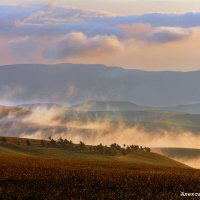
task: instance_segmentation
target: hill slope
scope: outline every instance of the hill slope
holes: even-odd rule
[[[0,106],[0,135],[7,136],[20,137],[25,134],[27,138],[36,133],[41,133],[41,138],[47,138],[51,135],[62,133],[67,137],[67,134],[73,132],[73,134],[83,133],[88,136],[93,132],[94,134],[99,131],[106,131],[105,132],[115,131],[115,129],[123,124],[124,128],[132,128],[136,126],[140,127],[150,134],[160,130],[173,132],[188,131],[197,135],[200,133],[200,115],[187,114],[149,109],[147,110],[114,111],[101,111],[75,110],[70,110],[58,105],[52,104],[34,104],[17,107],[10,107]],[[107,125],[103,123],[107,121]],[[116,103],[119,109],[118,102]]]
[[[200,114],[200,103],[196,103],[198,104],[191,104],[179,105],[172,107],[168,107],[162,109],[165,110],[175,112],[184,112],[190,114]]]
[[[71,109],[75,110],[84,111],[138,111],[145,110],[149,109],[149,108],[145,106],[141,106],[130,102],[124,101],[87,101],[80,104],[72,106]]]
[[[200,158],[200,149],[184,148],[170,148],[164,147],[166,148],[156,148],[154,149],[160,151],[165,155],[166,155],[170,157],[183,158]]]
[[[41,145],[41,141],[39,140],[31,140],[32,145],[30,146],[25,145],[25,143],[26,139],[12,138],[7,138],[7,142],[0,142],[0,156],[4,155],[9,156],[32,156],[40,158],[49,158],[62,159],[70,161],[71,160],[78,161],[82,160],[89,161],[106,161],[123,162],[127,163],[126,162],[145,165],[150,165],[168,167],[174,167],[187,168],[188,166],[161,155],[155,154],[157,153],[143,152],[136,152],[121,156],[121,155],[112,156],[90,153],[85,153],[70,151],[56,147],[57,148],[43,147]],[[16,145],[15,143],[20,141],[21,145]]]
[[[200,169],[200,149],[184,148],[170,148],[164,147],[166,148],[153,148],[152,150],[153,152],[161,154],[170,158],[174,159],[178,161],[186,164],[192,167]]]

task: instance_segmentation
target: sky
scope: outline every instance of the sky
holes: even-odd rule
[[[27,63],[94,63],[145,70],[162,71],[187,71],[198,70],[200,67],[200,58],[199,54],[200,46],[200,0],[194,0],[106,0],[54,0],[50,1],[46,0],[41,1],[37,0],[1,0],[0,5],[0,65]]]
[[[191,1],[183,0],[130,0],[54,0],[50,2],[52,2],[57,4],[61,6],[71,6],[79,8],[104,11],[109,12],[121,15],[140,14],[155,12],[166,12],[175,13],[180,12],[195,11],[195,12],[200,10],[200,1],[198,0],[189,0]],[[51,1],[47,0],[1,0],[0,4],[5,5],[12,5],[43,4],[47,4]]]

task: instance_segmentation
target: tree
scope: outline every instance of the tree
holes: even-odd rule
[[[141,145],[139,149],[140,151],[144,151],[143,147]]]
[[[31,142],[28,140],[26,140],[26,145],[29,146],[31,145]]]
[[[101,144],[100,144],[96,146],[96,150],[98,153],[103,154],[104,152],[104,146]]]
[[[66,145],[66,141],[61,138],[63,137],[60,137],[57,141],[57,142],[61,147],[65,147]]]
[[[135,152],[139,151],[140,147],[137,145],[131,145],[130,147],[131,151],[137,151]]]
[[[114,143],[110,145],[110,148],[113,148],[117,150],[121,151],[121,146],[116,143]]]
[[[61,136],[58,140],[58,143],[62,145],[64,142],[64,141]]]
[[[49,145],[55,147],[57,144],[57,142],[53,139],[51,139],[49,143]]]
[[[2,142],[6,143],[7,141],[8,140],[4,137],[1,138]]]
[[[46,144],[44,140],[41,140],[41,146],[44,147],[45,145]]]
[[[81,150],[85,150],[86,148],[85,142],[84,144],[81,140],[79,144],[79,149]]]
[[[143,148],[145,152],[151,152],[151,149],[149,147],[145,147]]]

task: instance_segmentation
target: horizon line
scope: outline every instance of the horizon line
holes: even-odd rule
[[[139,68],[134,68],[119,66],[110,65],[99,63],[72,63],[68,62],[64,63],[63,62],[59,63],[52,63],[54,64],[46,63],[23,63],[11,64],[7,64],[1,65],[0,63],[0,68],[7,67],[15,66],[26,65],[42,65],[47,66],[65,65],[81,65],[85,66],[86,65],[90,66],[95,65],[93,66],[98,66],[98,65],[105,68],[116,68],[124,70],[130,70],[144,72],[148,72],[157,73],[161,72],[174,73],[182,73],[199,72],[200,70],[200,69],[184,71],[172,70],[146,70]]]

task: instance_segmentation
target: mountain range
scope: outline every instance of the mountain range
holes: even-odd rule
[[[175,107],[178,105],[187,105],[196,102],[200,102],[200,71],[186,72],[172,72],[167,71],[161,72],[156,72],[144,71],[114,67],[109,67],[102,65],[93,64],[89,65],[79,64],[64,64],[50,65],[25,64],[19,65],[0,66],[0,102],[5,102],[14,104],[35,103],[42,103],[46,102],[67,105],[77,104],[89,100],[114,101],[133,102],[138,105],[143,105],[153,107],[173,107],[173,109],[179,111],[181,106]],[[195,113],[197,109],[195,104],[194,108],[191,108]]]

